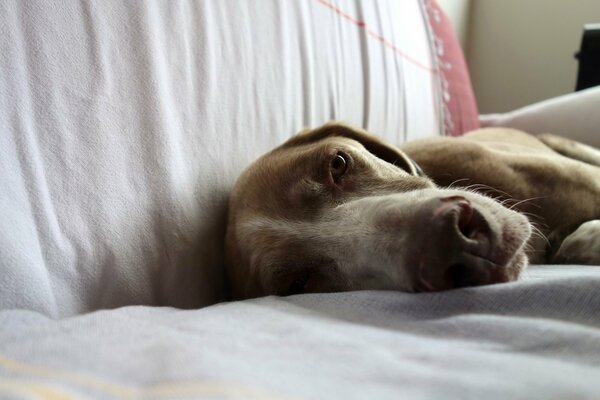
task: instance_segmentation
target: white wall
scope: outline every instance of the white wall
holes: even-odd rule
[[[469,18],[469,11],[471,0],[437,0],[437,2],[447,15],[451,23],[454,30],[458,37],[461,44],[464,49],[467,42],[467,37]]]
[[[600,0],[473,0],[471,4],[466,53],[475,93],[481,113],[507,111],[537,101],[573,91],[575,86],[577,70],[577,63],[572,55],[579,49],[583,24],[587,23],[600,22]]]

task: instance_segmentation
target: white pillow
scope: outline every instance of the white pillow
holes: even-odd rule
[[[26,308],[57,316],[132,304],[197,307],[223,300],[224,275],[222,253],[228,193],[242,168],[265,151],[283,142],[299,129],[338,119],[370,130],[397,144],[415,137],[440,133],[440,84],[435,73],[427,23],[420,0],[386,1],[281,1],[277,0],[189,2],[115,1],[82,2],[14,1],[0,5],[0,244],[0,308]]]
[[[600,148],[600,86],[557,97],[537,103],[507,113],[480,115],[480,122],[482,127],[491,126],[501,126],[519,129],[531,133],[554,133]]]

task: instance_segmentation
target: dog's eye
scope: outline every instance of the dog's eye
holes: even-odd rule
[[[342,152],[338,152],[332,159],[330,163],[330,172],[335,182],[347,171],[349,162],[348,160],[348,156]]]

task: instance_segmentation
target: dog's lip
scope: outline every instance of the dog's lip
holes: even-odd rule
[[[467,252],[458,252],[464,261],[467,257],[471,263],[475,263],[479,273],[486,276],[480,283],[467,286],[479,286],[498,283],[509,282],[508,266],[498,264],[487,258],[483,257]],[[418,280],[415,292],[435,292],[454,289],[458,289],[463,287],[454,287],[447,276],[441,273],[442,281],[434,284],[426,277],[424,273],[427,260],[421,259],[418,269]],[[462,263],[450,263],[449,269],[454,265],[458,265]]]

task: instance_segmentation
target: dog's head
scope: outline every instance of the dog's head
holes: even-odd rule
[[[365,132],[338,124],[327,124],[319,129],[303,131],[257,160],[242,173],[230,197],[226,245],[226,261],[234,297],[243,298],[271,294],[286,294],[364,289],[386,289],[408,291],[434,291],[456,287],[509,281],[515,279],[528,262],[522,247],[531,233],[529,222],[523,216],[505,208],[492,199],[467,191],[437,188],[406,155]]]

